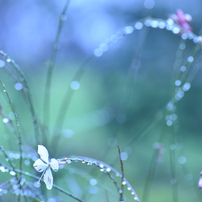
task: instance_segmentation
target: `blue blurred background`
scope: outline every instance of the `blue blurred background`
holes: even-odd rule
[[[164,118],[154,127],[147,132],[144,137],[137,141],[129,141],[144,128],[168,102],[170,98],[174,63],[177,50],[181,39],[179,35],[175,35],[165,30],[146,28],[127,36],[116,43],[100,57],[96,58],[79,82],[71,83],[72,78],[82,62],[97,48],[119,29],[137,20],[150,16],[156,18],[166,19],[179,8],[193,17],[191,24],[195,34],[199,33],[202,23],[202,0],[180,0],[176,1],[156,0],[128,0],[124,1],[116,0],[83,1],[75,0],[70,2],[66,16],[63,16],[64,23],[59,44],[54,44],[60,15],[67,1],[46,1],[0,0],[0,48],[16,61],[24,72],[29,82],[36,112],[41,123],[43,119],[43,106],[46,76],[51,53],[53,47],[58,48],[58,54],[54,71],[51,93],[50,133],[48,138],[51,139],[58,111],[65,93],[68,86],[75,90],[75,94],[72,100],[65,119],[58,151],[54,151],[54,148],[49,148],[51,157],[60,158],[64,156],[79,155],[95,158],[103,161],[113,166],[120,171],[120,165],[116,146],[120,145],[124,160],[125,174],[141,199],[152,153],[154,149],[152,145],[158,141],[158,137],[165,119]],[[180,202],[201,201],[202,196],[197,184],[202,167],[201,154],[202,88],[201,72],[199,71],[192,83],[192,87],[181,101],[177,103],[178,131],[180,143],[175,145],[176,155],[177,178]],[[78,173],[75,167],[66,167],[67,171],[57,172],[58,184],[88,201],[103,201],[104,189],[97,189],[89,183],[91,178],[102,180],[100,184],[106,184],[113,187],[107,177],[100,179],[99,172],[81,165],[78,168],[91,174],[86,180],[72,173]],[[9,76],[1,67],[0,77],[6,85],[20,119],[25,152],[34,152],[38,149],[33,140],[33,131],[30,113],[21,95],[16,89],[15,75]],[[164,162],[157,167],[151,190],[151,201],[168,202],[172,201],[172,183],[169,159],[169,150],[173,148],[170,142],[171,131],[166,129],[164,141]],[[8,150],[17,151],[18,148],[11,132],[1,124],[1,133],[0,142]],[[184,62],[190,54],[195,44],[191,41],[187,41],[186,48],[182,58]],[[1,102],[5,113],[9,114],[10,112],[6,102],[1,94]],[[117,201],[117,195],[112,195],[110,201]],[[130,194],[126,193],[128,201],[132,201]],[[27,167],[27,171],[34,172],[31,168]],[[83,185],[88,192],[84,194]],[[113,193],[107,186],[109,194]],[[29,167],[34,162],[30,161]],[[62,177],[67,173],[67,178]]]

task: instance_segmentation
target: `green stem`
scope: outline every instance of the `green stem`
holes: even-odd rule
[[[50,96],[52,79],[53,75],[53,71],[55,66],[56,59],[58,51],[58,47],[55,47],[59,45],[61,33],[65,18],[64,20],[64,18],[66,14],[66,12],[70,2],[70,0],[67,0],[67,1],[63,10],[63,11],[60,16],[59,21],[56,37],[54,43],[54,47],[53,45],[50,61],[48,67],[48,69],[46,81],[44,96],[44,123],[47,127],[47,129],[49,129],[50,115]]]

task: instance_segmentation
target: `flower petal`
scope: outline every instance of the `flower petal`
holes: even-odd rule
[[[38,159],[38,161],[37,159],[33,165],[34,168],[39,172],[43,172],[48,166],[48,165],[44,163],[41,159]]]
[[[45,173],[44,176],[44,181],[46,185],[46,188],[49,190],[51,190],[53,185],[53,178],[52,173],[50,168],[48,168]]]
[[[49,154],[47,149],[42,145],[38,145],[38,154],[41,159],[47,163],[49,163]]]
[[[52,158],[50,162],[50,167],[56,172],[59,168],[59,164],[57,160],[53,158]]]

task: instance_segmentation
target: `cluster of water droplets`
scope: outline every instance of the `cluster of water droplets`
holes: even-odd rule
[[[80,157],[78,156],[74,157],[75,156],[67,158],[68,159],[75,162],[80,162],[87,165],[94,165],[98,167],[99,167],[101,173],[102,172],[107,173],[110,177],[109,173],[111,172],[115,173],[116,177],[122,178],[122,175],[115,169],[107,164],[97,160],[85,157]],[[122,183],[123,185],[127,185],[127,190],[129,190],[130,191],[133,196],[134,194],[134,200],[136,200],[138,202],[140,201],[136,193],[132,187],[126,179],[124,178]],[[119,193],[123,192],[121,191],[123,190],[119,190]],[[112,178],[111,178],[112,180],[114,179]],[[115,181],[114,181],[115,183],[117,182]]]
[[[185,40],[188,39],[192,40],[195,43],[200,43],[198,44],[202,45],[202,36],[198,36],[194,34],[194,33],[187,30],[186,30],[179,25],[175,23],[172,19],[168,18],[167,20],[160,19],[146,18],[148,19],[144,19],[137,21],[136,22],[126,26],[123,28],[119,30],[97,48],[94,51],[94,56],[98,57],[102,56],[104,52],[106,52],[109,48],[110,47],[120,39],[127,35],[131,34],[135,31],[142,30],[143,26],[148,27],[154,28],[165,29],[172,32],[174,34],[178,34],[182,37],[181,38]]]

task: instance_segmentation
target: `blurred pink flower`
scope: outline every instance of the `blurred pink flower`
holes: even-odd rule
[[[202,186],[202,172],[201,170],[200,177],[198,184],[198,186],[201,190]]]
[[[178,9],[176,12],[176,14],[171,14],[170,17],[173,21],[174,19],[174,22],[178,24],[185,29],[192,32],[193,29],[192,28],[188,23],[191,22],[192,18],[190,14],[184,14],[182,10]]]

